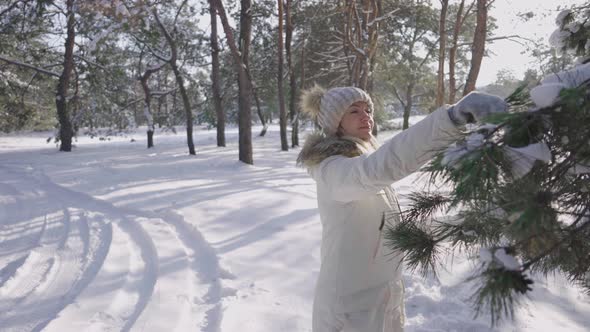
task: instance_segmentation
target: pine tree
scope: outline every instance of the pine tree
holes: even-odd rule
[[[486,310],[491,312],[492,326],[502,319],[513,317],[515,305],[535,286],[532,279],[533,274],[562,273],[573,283],[590,295],[590,164],[590,63],[583,64],[590,54],[588,35],[582,23],[589,19],[589,11],[573,10],[563,12],[557,17],[558,31],[553,35],[552,46],[560,48],[562,52],[573,52],[582,57],[581,64],[572,69],[545,77],[538,86],[530,90],[524,85],[506,99],[511,111],[485,119],[485,123],[466,131],[459,141],[440,153],[425,169],[432,182],[443,183],[449,192],[416,192],[409,197],[412,203],[401,215],[400,222],[390,224],[386,232],[387,243],[390,247],[403,253],[407,266],[424,274],[436,273],[446,249],[466,251],[476,262],[470,280],[478,283],[473,298],[476,316]],[[441,212],[453,216],[444,219],[437,217]]]

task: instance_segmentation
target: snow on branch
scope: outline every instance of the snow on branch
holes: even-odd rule
[[[43,74],[50,75],[48,76],[60,77],[60,74],[29,64],[14,60],[1,55],[0,56],[0,60],[17,66],[35,70],[36,71]]]
[[[4,14],[8,12],[18,5],[18,4],[22,1],[18,0],[11,4],[6,8],[0,12],[0,17],[4,15]]]
[[[518,35],[510,35],[506,36],[502,36],[487,38],[485,43],[490,42],[496,41],[498,40],[502,40],[506,39],[519,44],[522,45],[525,45],[517,40],[517,39],[521,39],[529,42],[536,43],[534,40]],[[472,45],[472,42],[467,42],[458,44],[456,45],[460,47],[463,46]]]
[[[122,26],[124,24],[120,23],[119,23],[108,26],[106,29],[102,29],[97,35],[93,36],[88,44],[88,51],[89,53],[93,53],[96,49],[97,44],[102,40],[109,34],[114,30]]]
[[[381,16],[377,17],[371,21],[367,24],[368,27],[372,27],[373,25],[377,23],[377,24],[386,19],[393,16],[393,15],[401,9],[398,8],[394,10],[393,10],[388,13]]]

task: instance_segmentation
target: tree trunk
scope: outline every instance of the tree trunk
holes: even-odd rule
[[[72,148],[72,144],[73,130],[70,115],[68,111],[68,101],[67,97],[70,78],[74,66],[73,55],[73,51],[75,43],[75,19],[73,10],[74,4],[74,0],[67,0],[66,4],[67,26],[67,34],[65,42],[65,49],[63,70],[59,78],[56,94],[56,104],[58,119],[60,126],[60,130],[59,134],[60,138],[60,151],[70,152]]]
[[[404,106],[403,123],[403,130],[409,128],[409,119],[413,105],[413,93],[414,85],[413,83],[409,83],[406,89],[406,97],[405,95],[406,102]]]
[[[166,101],[166,95],[164,95],[157,98],[157,106],[156,110],[158,111],[151,113],[153,114],[152,116],[153,118],[162,117],[162,110],[164,105]],[[156,75],[156,77],[158,85],[158,91],[167,91],[165,84],[166,83],[162,81],[162,78],[160,74]],[[154,121],[154,129],[155,127],[155,122],[152,118],[152,121]]]
[[[150,91],[147,85],[147,80],[144,81],[142,76],[142,80],[141,82],[144,93],[144,114],[146,118],[148,130],[147,131],[147,149],[154,147],[153,136],[155,129],[153,118],[151,111],[151,104]]]
[[[251,19],[248,21],[250,6],[250,0],[241,0],[240,37],[239,50],[236,44],[231,27],[229,24],[227,16],[221,0],[212,0],[215,4],[216,9],[221,21],[227,39],[227,43],[230,49],[235,62],[236,70],[238,71],[239,103],[238,119],[239,127],[239,160],[248,164],[253,164],[252,151],[250,103],[249,92],[251,89],[251,82],[248,78],[249,76],[248,72],[247,61],[245,63],[243,58],[247,58],[250,35]]]
[[[238,73],[239,99],[239,110],[238,114],[239,134],[239,160],[248,164],[253,164],[253,156],[251,128],[251,95],[250,82],[247,71],[249,67],[249,48],[251,37],[251,23],[252,19],[251,12],[251,0],[241,0],[240,21],[240,36],[238,46],[240,51],[241,59],[240,69]]]
[[[187,143],[190,155],[196,155],[193,139],[193,119],[191,106],[182,76],[176,62],[178,56],[176,43],[160,20],[154,7],[152,11],[155,19],[161,30],[171,50],[171,55],[168,62],[175,76],[176,80],[182,99],[185,112],[186,123]]]
[[[459,7],[456,15],[456,19],[454,27],[453,32],[452,46],[449,52],[449,86],[448,103],[452,105],[455,101],[457,89],[456,86],[455,70],[456,62],[456,55],[458,47],[458,41],[460,30],[464,20],[463,13],[464,6],[465,0],[462,0],[459,5]]]
[[[305,51],[306,47],[305,43],[305,39],[304,39],[301,44],[301,51],[300,70],[300,90],[304,90],[305,88],[305,79],[306,81],[305,73],[306,53]]]
[[[306,58],[306,51],[305,38],[302,42],[301,53],[300,74],[300,89],[301,91],[305,90],[306,84],[305,86],[306,76],[305,68]],[[315,130],[319,130],[320,128],[316,118],[314,122],[314,126]],[[298,114],[300,114],[299,111]]]
[[[70,99],[67,107],[71,110],[70,113],[72,128],[73,133],[77,133],[80,125],[81,120],[80,118],[84,113],[79,111],[79,94],[80,82],[78,72],[75,66],[73,66],[74,82],[74,88],[73,95]],[[23,104],[24,106],[24,99]]]
[[[472,49],[471,66],[468,75],[463,93],[465,95],[474,90],[480,69],[485,50],[485,44],[487,32],[487,0],[477,0],[477,17],[474,38]]]
[[[262,112],[261,106],[260,105],[260,101],[256,92],[256,88],[255,90],[253,87],[252,92],[255,102],[258,116],[263,128],[262,129],[259,135],[259,136],[263,137],[266,133],[268,128],[268,125],[266,120]],[[249,75],[248,78],[249,76],[251,80],[251,78]]]
[[[299,146],[298,127],[298,120],[296,104],[297,89],[295,73],[293,68],[292,53],[291,47],[292,45],[293,25],[291,17],[291,0],[286,0],[286,8],[285,12],[286,18],[286,43],[285,43],[289,77],[289,89],[290,93],[289,104],[289,118],[292,128],[291,137],[292,147]]]
[[[366,88],[366,92],[370,95],[372,95],[373,90],[374,86],[374,77],[375,76],[371,75],[369,81],[368,79],[368,84]],[[379,129],[379,125],[375,120],[374,125],[372,130],[372,134],[374,137],[378,137]],[[376,59],[374,56],[371,61],[370,68],[370,73],[374,72],[376,65]]]
[[[147,148],[151,148],[154,147],[153,138],[155,127],[152,113],[151,112],[151,102],[150,89],[148,85],[148,81],[151,75],[159,70],[163,67],[159,66],[159,67],[150,68],[146,70],[140,79],[141,84],[144,94],[144,114],[146,118],[148,127],[147,134]]]
[[[212,93],[216,117],[217,141],[217,147],[226,147],[225,136],[225,124],[226,118],[222,106],[222,101],[220,83],[220,65],[219,54],[220,50],[217,38],[217,20],[215,7],[211,0],[209,0],[209,7],[211,22],[211,29],[210,40],[211,46],[212,68],[211,76],[212,86]]]
[[[182,76],[179,70],[175,64],[171,66],[176,79],[183,103],[185,111],[186,121],[186,126],[187,142],[189,150],[189,155],[196,155],[193,139],[193,118],[192,111],[189,98],[186,90],[184,84]]]
[[[381,5],[380,0],[363,0],[358,9],[356,0],[347,0],[343,30],[343,36],[344,50],[347,60],[347,65],[349,69],[349,84],[360,88],[366,91],[371,72],[371,68],[370,64],[376,53],[378,40],[379,26],[379,16],[381,12]],[[351,61],[349,57],[349,54],[354,56]]]
[[[283,0],[278,0],[278,19],[279,23],[278,30],[278,71],[277,84],[279,105],[280,117],[280,127],[281,149],[283,151],[288,151],[287,128],[287,116],[285,106],[285,102],[283,84],[283,51],[284,47],[283,38],[283,21],[284,17],[283,12]]]
[[[159,116],[163,119],[169,119],[170,112],[168,99],[168,95],[166,95],[164,100],[164,112],[165,116],[162,116],[161,112]],[[168,73],[164,70],[163,76],[164,86],[167,92],[168,88],[168,82],[169,84],[168,77]],[[173,91],[172,98],[172,105],[174,105],[174,101],[176,97],[176,93],[174,92]],[[161,122],[165,120],[160,120],[160,124]],[[171,108],[174,109],[174,106]]]
[[[436,107],[441,107],[444,103],[444,91],[445,89],[444,70],[447,34],[446,31],[446,23],[448,4],[448,0],[440,0],[442,5],[439,24],[439,54],[438,61],[437,84]]]
[[[370,82],[374,68],[374,59],[376,54],[379,37],[380,16],[382,12],[382,7],[381,0],[361,0],[359,5],[356,0],[347,0],[342,3],[346,4],[343,22],[343,50],[347,63],[347,67],[349,75],[349,85],[355,86],[368,92]],[[373,129],[373,135],[377,135],[378,127],[376,123]]]

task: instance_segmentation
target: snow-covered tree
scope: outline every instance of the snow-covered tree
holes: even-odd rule
[[[570,53],[579,57],[582,62],[590,59],[590,1],[585,4],[564,10],[558,14],[555,21],[557,28],[552,34],[549,41],[551,46],[558,51],[565,53]]]
[[[506,99],[510,106],[510,112],[486,119],[486,123],[466,131],[463,138],[438,155],[424,171],[430,173],[433,184],[442,184],[440,191],[415,192],[410,198],[413,204],[402,214],[401,222],[389,226],[387,232],[388,244],[403,253],[408,266],[425,274],[436,273],[444,252],[459,250],[468,251],[475,262],[470,280],[479,285],[472,297],[477,314],[490,309],[493,325],[503,318],[513,316],[515,305],[535,286],[533,280],[538,275],[562,273],[573,283],[590,294],[590,168],[590,63],[546,76],[539,85],[529,91],[526,87],[518,89]],[[588,43],[575,33],[561,34],[559,42],[552,45],[566,47],[562,50],[580,52],[579,45]],[[559,14],[558,21],[560,31],[565,26],[573,27],[568,18],[573,12]],[[452,217],[440,218],[441,212]]]

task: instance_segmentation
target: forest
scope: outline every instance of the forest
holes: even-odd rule
[[[82,134],[97,136],[124,131],[139,126],[147,126],[148,148],[154,146],[154,130],[175,130],[178,125],[186,128],[188,152],[196,154],[192,136],[194,124],[217,129],[217,146],[225,146],[225,125],[238,125],[240,129],[239,160],[253,164],[251,135],[264,135],[269,122],[280,122],[282,151],[300,145],[299,124],[310,120],[299,116],[298,100],[301,90],[316,84],[324,86],[356,86],[366,90],[376,99],[376,122],[386,127],[386,120],[395,116],[404,116],[403,128],[407,128],[409,115],[426,113],[445,103],[451,104],[475,88],[482,61],[490,44],[500,39],[526,44],[532,56],[538,59],[538,67],[529,69],[523,77],[500,73],[496,84],[489,86],[490,92],[506,96],[523,82],[533,84],[545,74],[562,70],[574,61],[571,55],[561,54],[542,41],[528,40],[517,35],[501,36],[495,34],[494,0],[469,1],[379,0],[310,1],[306,0],[272,1],[185,1],[112,0],[90,1],[11,0],[0,3],[0,132],[53,130],[61,151],[72,151],[72,137]],[[251,123],[263,125],[261,132],[251,133]],[[531,19],[534,13],[521,14],[523,20]]]
[[[321,227],[314,183],[295,162],[306,135],[319,125],[301,111],[301,92],[318,84],[323,87],[354,86],[369,92],[375,107],[373,135],[382,142],[400,133],[445,104],[453,105],[475,89],[502,97],[502,112],[477,124],[459,124],[460,136],[417,172],[393,184],[400,197],[400,213],[382,216],[385,246],[403,254],[409,331],[468,330],[584,331],[589,324],[590,262],[590,51],[590,1],[567,2],[548,12],[532,10],[513,14],[521,24],[540,19],[554,29],[549,38],[535,40],[516,29],[509,34],[500,33],[499,0],[95,0],[1,0],[0,5],[0,299],[0,329],[72,331],[81,326],[94,330],[127,330],[149,326],[151,331],[165,330],[167,321],[153,322],[155,315],[173,316],[176,330],[229,331],[309,331],[311,299],[320,258]],[[492,56],[494,43],[502,41],[516,44],[533,62],[518,75],[498,66],[495,82],[481,84],[484,60]]]

